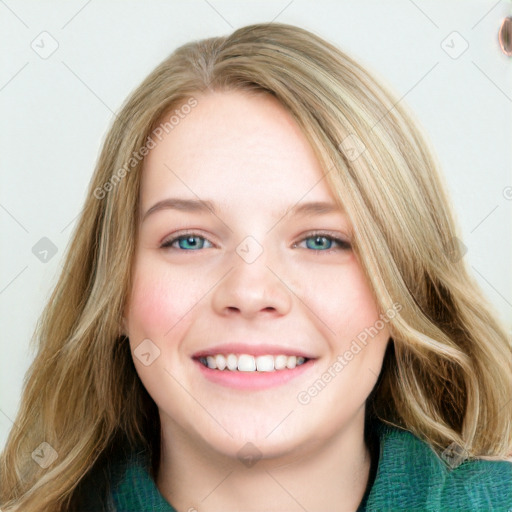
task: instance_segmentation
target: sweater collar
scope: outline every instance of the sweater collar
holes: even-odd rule
[[[357,512],[384,510],[421,510],[488,509],[493,507],[512,510],[512,464],[506,461],[496,462],[478,459],[464,462],[459,466],[452,468],[425,442],[408,431],[389,426],[377,421],[374,425],[378,440],[378,461],[374,480],[368,487]],[[157,512],[177,512],[163,497],[149,473],[149,460],[148,453],[142,450],[132,454],[125,464],[117,466],[117,479],[111,496],[118,510],[151,510]]]

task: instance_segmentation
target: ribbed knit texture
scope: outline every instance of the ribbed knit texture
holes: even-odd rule
[[[436,455],[429,445],[408,432],[381,424],[377,428],[379,439],[379,458],[376,476],[372,486],[367,491],[357,512],[408,511],[489,511],[512,512],[512,463],[505,461],[469,460],[453,469]],[[118,482],[110,496],[117,512],[176,512],[174,508],[163,498],[148,471],[147,454],[139,453],[133,456],[126,466],[117,465],[114,480]]]

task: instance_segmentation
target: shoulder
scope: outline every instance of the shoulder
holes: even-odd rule
[[[112,466],[111,476],[112,478],[112,484],[109,499],[114,503],[114,510],[126,512],[131,511],[138,512],[146,510],[150,510],[156,512],[177,512],[162,496],[149,472],[149,460],[147,452],[139,452],[134,452],[127,460],[119,461]]]
[[[378,429],[379,445],[379,460],[376,477],[366,503],[366,510],[436,510],[494,510],[507,511],[512,510],[512,463],[505,461],[492,461],[477,459],[467,460],[458,465],[446,463],[428,444],[407,431],[385,425],[380,423]]]
[[[103,464],[96,467],[83,479],[73,497],[70,510],[76,510],[82,512],[140,512],[148,510],[156,512],[176,512],[174,508],[163,498],[150,474],[149,454],[142,450],[136,450],[124,454],[118,453]]]

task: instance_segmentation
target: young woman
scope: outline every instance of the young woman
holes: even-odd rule
[[[209,511],[502,510],[512,509],[512,354],[506,335],[459,253],[454,219],[436,162],[407,110],[356,62],[327,42],[302,29],[284,24],[259,24],[238,29],[228,37],[212,38],[184,45],[158,66],[126,102],[109,132],[58,283],[37,328],[38,354],[28,373],[20,410],[1,459],[0,505],[4,511]]]

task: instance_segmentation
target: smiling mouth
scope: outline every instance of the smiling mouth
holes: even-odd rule
[[[302,356],[275,355],[265,355],[255,356],[247,354],[219,354],[200,357],[196,359],[206,367],[213,370],[232,372],[275,372],[289,369],[293,369],[305,363],[310,360]]]

